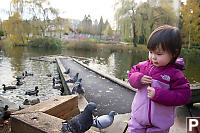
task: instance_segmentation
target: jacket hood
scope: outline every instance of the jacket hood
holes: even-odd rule
[[[175,62],[175,65],[177,69],[184,70],[186,69],[184,62],[184,59],[182,58],[177,58]]]

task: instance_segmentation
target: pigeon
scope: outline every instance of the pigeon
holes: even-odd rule
[[[70,72],[70,68],[68,68],[67,71],[64,72],[64,74],[69,74]]]
[[[76,75],[70,79],[65,82],[67,83],[75,83],[78,79],[78,77],[79,73],[76,73]]]
[[[25,92],[25,95],[30,95],[28,96],[33,95],[39,96],[38,95],[38,91],[39,93],[38,86],[37,87],[36,85],[35,90],[30,90]]]
[[[74,133],[83,133],[89,130],[93,123],[93,111],[97,111],[96,104],[92,102],[91,102],[89,103],[88,103],[83,112],[77,115],[69,120],[66,121],[62,123],[62,127],[61,129],[62,131],[66,131]]]
[[[81,84],[77,84],[77,85],[73,87],[72,92],[72,94],[74,94],[78,93],[80,95],[84,95],[85,91],[82,87],[82,85]]]
[[[78,79],[75,83],[75,85],[78,84],[80,84],[82,80],[82,78]]]
[[[27,73],[29,72],[25,71],[25,76],[33,76],[33,74],[31,73]]]
[[[111,111],[108,115],[103,115],[98,117],[93,120],[93,125],[92,126],[99,128],[100,132],[101,133],[101,130],[110,126],[111,126],[114,120],[115,111]]]
[[[6,107],[1,107],[0,110],[0,124],[4,124],[6,121],[7,120],[10,118],[11,113],[9,109],[9,106],[7,105],[4,106]]]
[[[74,84],[74,86],[72,90],[72,94],[77,94],[75,93],[82,94],[84,93],[84,91],[81,84],[82,78],[78,79]]]

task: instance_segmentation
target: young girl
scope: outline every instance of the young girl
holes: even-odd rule
[[[183,105],[188,103],[191,94],[190,89],[189,82],[184,76],[181,70],[185,69],[183,59],[178,57],[180,53],[182,44],[181,41],[181,36],[179,30],[175,27],[165,25],[160,27],[159,27],[152,32],[148,40],[147,47],[149,51],[149,60],[140,63],[136,65],[131,67],[131,71],[128,75],[130,85],[138,90],[134,98],[132,105],[131,119],[128,124],[129,128],[129,133],[168,133],[170,128],[174,124],[175,110],[175,106]]]

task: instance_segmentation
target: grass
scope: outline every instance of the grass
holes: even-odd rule
[[[137,50],[147,50],[145,45],[137,45],[137,47],[135,47],[132,45],[128,45],[116,44],[118,43],[114,44],[112,42],[112,44],[108,42],[107,43],[103,43],[100,41],[90,40],[86,39],[88,40],[69,40],[65,43],[64,43],[63,47],[69,49],[81,50],[92,51],[101,51],[116,52],[120,52],[127,51],[131,52]]]

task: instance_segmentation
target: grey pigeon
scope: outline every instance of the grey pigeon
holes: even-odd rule
[[[96,104],[92,102],[91,102],[89,103],[88,103],[83,112],[74,117],[69,120],[66,121],[62,123],[62,131],[66,131],[74,133],[83,133],[89,130],[93,123],[93,111],[97,111]]]
[[[84,95],[85,91],[82,86],[83,85],[79,84],[77,89],[76,92],[80,95]]]
[[[78,84],[80,84],[82,80],[82,78],[78,79],[75,83],[75,85]]]
[[[70,79],[65,82],[67,83],[75,83],[78,79],[78,77],[79,73],[76,73],[76,75]]]
[[[68,68],[67,71],[64,72],[64,74],[69,74],[70,72],[70,68]]]
[[[114,120],[115,111],[111,111],[108,115],[103,115],[98,117],[94,119],[92,127],[93,126],[99,128],[99,129],[101,133],[101,130],[110,126],[111,126]]]
[[[83,95],[85,92],[83,88],[82,89],[82,84],[77,84],[77,85],[73,87],[72,92],[72,94],[74,94],[78,93],[79,95]]]
[[[84,93],[84,90],[82,89],[82,85],[81,85],[82,78],[79,79],[74,83],[74,86],[72,90],[72,94],[76,94],[76,93],[83,94]],[[82,90],[82,91],[81,91]]]

